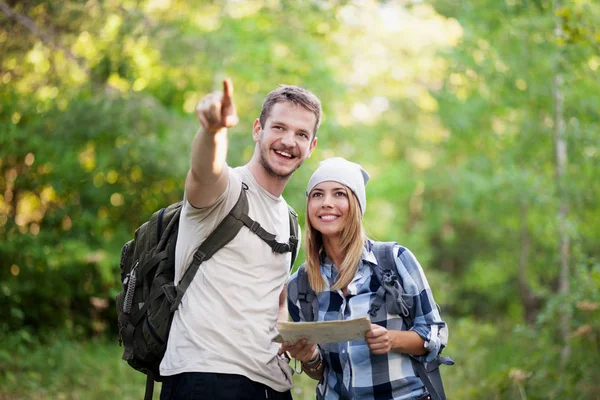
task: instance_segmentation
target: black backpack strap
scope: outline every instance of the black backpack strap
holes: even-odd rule
[[[308,279],[308,275],[305,269],[305,265],[301,265],[298,270],[297,274],[298,294],[298,298],[300,305],[300,310],[304,318],[305,322],[311,322],[317,320],[318,306],[318,302],[315,292],[311,287]]]
[[[249,206],[246,191],[249,187],[243,183],[239,199],[227,215],[199,247],[193,255],[193,261],[182,277],[176,288],[177,295],[171,307],[173,313],[179,305],[185,293],[195,276],[199,268],[200,264],[209,259],[219,250],[232,240],[244,225],[264,241],[271,246],[272,250],[276,253],[282,254],[291,251],[297,247],[298,241],[295,235],[291,235],[290,239],[287,244],[276,241],[276,236],[266,231],[259,223],[248,216]],[[297,214],[296,216],[296,223],[290,226],[290,231],[297,228]],[[292,259],[293,261],[295,252],[292,252]]]
[[[293,267],[294,263],[297,256],[299,239],[299,230],[298,215],[292,207],[288,205],[288,209],[290,229],[290,239],[289,239],[291,255],[290,271]]]
[[[178,307],[185,293],[195,276],[201,264],[205,261],[209,259],[219,250],[232,240],[237,234],[243,225],[244,225],[240,218],[241,215],[247,215],[249,208],[245,185],[242,185],[240,196],[234,207],[199,247],[194,254],[192,263],[186,271],[176,287],[177,296],[170,309],[173,313]]]
[[[153,396],[154,384],[154,382],[156,378],[153,372],[152,371],[148,371],[146,379],[146,383],[144,400],[152,400]]]
[[[265,230],[259,223],[248,216],[247,211],[236,216],[234,216],[254,233],[270,246],[275,253],[282,254],[292,251],[292,245],[289,241],[286,243],[278,242],[276,239],[276,235],[270,233]]]
[[[163,219],[166,208],[162,208],[159,212],[157,220],[157,242],[159,242],[161,238],[163,231]]]

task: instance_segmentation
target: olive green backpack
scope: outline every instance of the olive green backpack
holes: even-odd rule
[[[298,240],[298,218],[293,209],[289,206],[290,232],[290,240],[286,243],[277,242],[275,235],[267,232],[259,224],[248,216],[247,185],[243,184],[239,199],[230,212],[199,247],[194,254],[192,263],[176,286],[174,281],[175,269],[175,248],[178,232],[179,219],[183,202],[173,204],[154,213],[151,218],[136,230],[134,239],[124,245],[121,252],[120,266],[123,289],[116,297],[119,332],[119,344],[124,346],[123,358],[133,368],[146,374],[146,399],[152,399],[154,381],[161,381],[159,366],[165,352],[173,315],[198,270],[199,266],[235,237],[243,225],[247,227],[272,247],[273,251],[280,254],[292,252],[292,266],[297,252]]]

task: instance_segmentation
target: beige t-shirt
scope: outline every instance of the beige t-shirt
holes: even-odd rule
[[[274,254],[270,246],[244,226],[233,240],[220,250],[210,259],[202,264],[186,292],[178,309],[174,315],[166,352],[160,366],[160,374],[167,376],[187,372],[212,372],[244,375],[254,381],[262,383],[278,391],[285,391],[291,388],[291,382],[284,372],[284,368],[290,368],[277,360],[278,344],[271,340],[277,333],[275,328],[279,310],[279,297],[289,276],[291,253]],[[212,206],[200,209],[194,208],[186,200],[181,213],[175,259],[175,282],[179,282],[183,273],[191,263],[194,252],[199,245],[227,214],[239,198],[242,182],[248,186],[249,216],[260,224],[267,231],[277,235],[277,241],[285,242],[289,239],[290,231],[287,204],[283,198],[273,196],[259,185],[246,166],[229,170],[229,181],[227,189]]]

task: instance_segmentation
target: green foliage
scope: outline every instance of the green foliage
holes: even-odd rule
[[[120,360],[120,349],[111,342],[95,339],[84,342],[67,341],[63,338],[55,338],[46,344],[42,344],[33,336],[21,331],[16,335],[2,338],[4,343],[8,345],[0,354],[0,364],[2,372],[0,376],[0,399],[62,399],[99,400],[112,398],[127,399],[138,399],[143,397],[145,386],[145,376],[129,367],[125,361]],[[161,385],[157,383],[153,399],[158,399]]]
[[[336,155],[361,163],[372,174],[365,225],[371,238],[398,241],[410,248],[423,265],[437,301],[452,322],[448,353],[457,358],[457,365],[444,374],[452,398],[597,398],[598,354],[599,255],[600,175],[600,115],[599,44],[600,8],[595,1],[555,2],[540,0],[403,2],[399,1],[151,1],[51,2],[27,0],[0,4],[0,310],[0,332],[10,334],[0,356],[1,398],[111,398],[120,373],[132,383],[122,396],[141,397],[143,377],[115,365],[121,352],[100,340],[85,344],[53,338],[56,331],[70,338],[115,336],[114,297],[119,288],[118,259],[121,245],[132,237],[134,230],[156,210],[181,198],[195,124],[193,109],[202,95],[218,88],[223,77],[232,77],[241,123],[230,131],[228,163],[239,166],[250,158],[254,144],[249,134],[266,93],[280,83],[300,84],[312,90],[323,100],[324,116],[315,153],[288,183],[284,195],[304,220],[306,181],[321,159]],[[552,83],[561,76],[568,161],[561,197],[557,186],[554,131],[558,96]],[[566,200],[571,276],[568,296],[559,296],[559,209]],[[560,313],[570,315],[570,356],[562,366],[558,356],[564,345],[560,332]],[[297,398],[312,398],[311,383],[298,378]],[[83,385],[90,379],[98,379],[97,385]]]
[[[450,131],[441,161],[429,171],[429,196],[425,196],[434,215],[441,215],[441,236],[435,243],[437,264],[447,266],[454,274],[468,277],[455,290],[453,298],[458,304],[451,306],[455,311],[494,314],[524,306],[522,284],[516,285],[519,278],[524,276],[532,296],[545,298],[555,290],[559,269],[547,265],[558,265],[558,219],[559,201],[555,181],[553,126],[553,109],[556,98],[552,84],[558,73],[564,78],[565,112],[569,167],[565,180],[569,213],[569,235],[586,248],[573,255],[573,262],[579,262],[581,255],[597,254],[597,246],[582,244],[590,242],[582,236],[598,234],[587,230],[589,212],[597,212],[596,207],[582,200],[597,190],[586,183],[598,181],[596,149],[589,140],[597,141],[599,114],[585,105],[589,101],[598,102],[597,58],[591,47],[578,44],[561,45],[554,36],[555,15],[550,2],[486,2],[485,6],[461,8],[450,2],[440,1],[434,3],[443,14],[459,19],[464,30],[462,41],[446,53],[450,68],[441,90],[432,91],[439,104],[439,116]],[[587,2],[584,7],[595,11],[587,16],[592,18],[599,9]],[[516,321],[524,313],[515,312]],[[430,218],[422,223],[432,226]]]
[[[3,125],[5,142],[8,156],[3,158],[3,171],[16,171],[15,180],[8,177],[6,194],[15,200],[6,213],[10,217],[0,229],[5,240],[0,245],[3,267],[0,272],[3,283],[0,304],[15,315],[27,315],[27,319],[20,318],[3,321],[8,329],[31,326],[37,329],[61,327],[74,324],[90,330],[90,298],[94,296],[104,297],[113,293],[116,286],[114,273],[120,246],[140,222],[166,201],[174,201],[182,195],[172,176],[185,173],[185,162],[171,162],[185,149],[159,145],[165,141],[166,118],[161,107],[133,96],[108,98],[76,98],[65,111],[48,110],[37,119],[19,121],[15,129],[10,129],[11,121]],[[75,322],[71,316],[81,319]]]

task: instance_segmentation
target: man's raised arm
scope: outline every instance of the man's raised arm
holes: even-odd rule
[[[223,81],[224,92],[214,92],[204,97],[198,104],[196,108],[196,115],[201,125],[193,140],[191,156],[191,166],[186,178],[186,198],[191,205],[197,208],[202,208],[211,205],[226,189],[228,182],[228,172],[226,161],[228,145],[227,140],[227,128],[233,127],[238,123],[238,119],[233,101],[233,86],[230,78]]]

